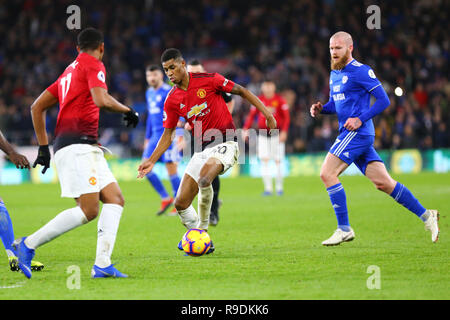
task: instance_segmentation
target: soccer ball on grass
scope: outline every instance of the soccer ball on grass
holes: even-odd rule
[[[208,251],[211,246],[211,241],[210,237],[206,231],[204,230],[194,228],[188,230],[184,235],[182,239],[182,248],[188,255],[193,256],[202,256]]]

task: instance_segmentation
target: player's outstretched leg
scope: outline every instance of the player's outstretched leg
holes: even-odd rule
[[[347,205],[345,190],[337,177],[349,166],[346,163],[330,153],[328,153],[322,166],[320,176],[325,185],[338,222],[338,227],[331,237],[321,243],[323,245],[328,246],[339,245],[340,243],[354,240],[355,234],[349,223]]]
[[[20,239],[16,244],[19,266],[26,276],[28,277],[28,269],[31,269],[31,260],[30,256],[34,256],[34,251],[40,246],[69,231],[88,222],[96,217],[98,212],[98,193],[91,193],[80,196],[83,197],[89,198],[89,205],[84,206],[83,204],[63,211],[45,225],[30,236]],[[30,272],[29,277],[32,277]]]
[[[118,184],[115,182],[109,184],[100,191],[100,200],[104,203],[99,218],[97,228],[98,234],[96,256],[95,263],[91,271],[92,278],[104,278],[111,277],[124,278],[129,277],[115,268],[111,261],[111,257],[114,247],[117,233],[124,206],[124,199]]]
[[[413,213],[423,221],[425,225],[425,229],[431,232],[431,238],[432,242],[437,242],[439,235],[439,225],[438,227],[439,213],[437,210],[428,210],[422,206],[422,205],[414,195],[410,191],[407,187],[391,178],[384,164],[378,161],[375,161],[368,164],[365,173],[368,178],[373,182],[377,189],[388,194],[397,202]]]

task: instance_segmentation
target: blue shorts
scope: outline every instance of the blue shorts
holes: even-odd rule
[[[174,141],[166,151],[160,158],[158,162],[168,163],[175,162],[179,162],[181,159],[181,151],[178,150],[176,146]],[[143,158],[149,158],[155,149],[158,143],[159,139],[159,136],[158,139],[150,139],[146,148],[143,153]]]
[[[344,130],[336,139],[329,152],[348,164],[354,163],[364,175],[368,164],[373,161],[383,162],[373,146],[374,140],[374,136],[370,135],[361,135],[356,131],[350,131]]]

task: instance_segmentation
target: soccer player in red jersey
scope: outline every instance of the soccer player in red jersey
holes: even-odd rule
[[[258,141],[258,156],[261,162],[261,173],[264,185],[264,191],[263,195],[267,196],[272,194],[273,190],[272,181],[272,175],[270,171],[269,164],[270,160],[274,159],[277,169],[275,183],[276,181],[276,190],[278,195],[283,195],[283,178],[282,165],[285,154],[285,143],[287,139],[290,122],[289,106],[283,97],[276,93],[276,86],[273,81],[267,80],[262,83],[261,88],[262,94],[258,97],[267,107],[272,113],[276,119],[279,131],[279,135],[274,135],[268,136],[264,134],[265,130],[259,132]],[[263,116],[258,109],[252,106],[243,127],[244,140],[248,135],[248,130],[252,125],[256,116],[259,129],[267,129]]]
[[[164,106],[164,131],[155,150],[150,157],[142,162],[138,169],[138,177],[141,178],[150,172],[158,159],[170,145],[175,134],[176,125],[180,117],[184,117],[193,129],[194,138],[202,143],[201,151],[195,152],[187,166],[175,201],[175,206],[183,224],[187,229],[194,228],[208,230],[210,212],[213,195],[213,189],[211,184],[215,177],[225,172],[237,162],[239,151],[233,119],[220,92],[227,92],[239,95],[248,101],[262,112],[267,120],[267,126],[268,130],[276,128],[276,121],[272,114],[256,96],[248,90],[216,73],[188,73],[186,67],[186,63],[178,49],[170,48],[165,51],[161,57],[162,66],[166,74],[175,85],[167,97]],[[191,204],[197,193],[199,194],[198,203],[198,214]],[[214,251],[213,246],[208,252]]]
[[[211,208],[210,220],[209,224],[213,226],[217,226],[219,219],[219,209],[222,202],[219,198],[220,186],[220,180],[218,175],[212,182],[212,185],[214,193]],[[188,63],[187,67],[187,71],[193,73],[205,73],[206,71],[203,66],[198,60],[194,59]],[[227,105],[229,112],[232,114],[234,108],[235,102],[231,94],[226,92],[222,92],[221,94],[224,100]],[[188,124],[185,127],[186,130],[192,130]]]
[[[75,61],[66,68],[63,74],[36,99],[31,107],[32,119],[39,146],[38,156],[33,166],[39,164],[43,166],[42,174],[50,167],[50,154],[45,123],[45,111],[59,102],[60,107],[55,132],[55,140],[53,146],[56,167],[61,187],[61,196],[74,198],[77,206],[63,211],[41,228],[29,236],[16,240],[15,245],[18,251],[19,267],[27,277],[31,279],[30,262],[36,248],[67,232],[96,218],[99,211],[99,200],[103,203],[98,223],[98,237],[96,258],[92,271],[92,277],[128,277],[111,265],[111,256],[124,204],[124,200],[118,184],[110,170],[97,141],[98,133],[99,109],[103,108],[109,111],[126,114],[124,118],[128,126],[136,126],[139,120],[138,115],[133,109],[122,104],[107,93],[105,66],[101,61],[105,51],[102,32],[88,27],[79,33],[77,49],[79,53]]]

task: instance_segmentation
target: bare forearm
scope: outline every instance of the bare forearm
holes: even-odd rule
[[[32,113],[32,119],[33,125],[37,140],[39,145],[48,145],[48,138],[46,130],[46,111],[44,110],[37,110],[32,108],[31,115]]]
[[[15,152],[13,148],[9,143],[1,132],[0,133],[0,149],[8,155],[9,155],[14,152]]]
[[[118,101],[112,96],[108,94],[106,94],[103,108],[111,112],[121,113],[125,113],[129,111],[131,109]]]
[[[260,99],[250,91],[247,89],[239,85],[235,84],[231,92],[233,94],[237,94],[248,101],[251,105],[255,106],[265,117],[266,118],[268,118],[272,116],[271,112],[267,109]]]

